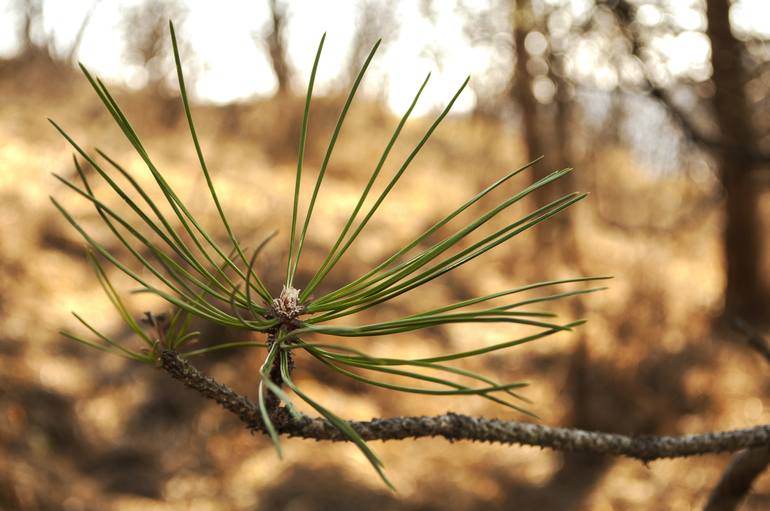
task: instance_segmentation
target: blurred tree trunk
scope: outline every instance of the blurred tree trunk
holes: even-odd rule
[[[726,201],[724,232],[724,254],[726,267],[725,314],[728,318],[741,317],[755,321],[761,319],[766,308],[760,269],[761,248],[759,238],[758,186],[751,178],[754,164],[750,149],[756,145],[750,121],[748,104],[744,89],[745,73],[741,57],[741,44],[732,33],[729,20],[729,0],[707,0],[707,34],[711,44],[712,79],[715,87],[713,107],[717,123],[721,131],[721,144],[716,151],[720,177],[725,191]]]
[[[21,25],[20,36],[21,54],[28,54],[34,49],[35,45],[33,38],[33,28],[35,24],[39,24],[42,16],[42,2],[39,0],[21,0],[17,2],[17,8],[23,13],[23,20]]]
[[[79,28],[71,45],[70,46],[64,59],[64,62],[77,63],[75,57],[80,48],[84,34],[97,7],[101,0],[94,0],[91,6],[82,20]]]
[[[291,80],[291,70],[287,58],[286,39],[284,34],[287,22],[287,6],[281,3],[277,0],[268,0],[271,15],[270,22],[265,39],[268,48],[268,52],[272,67],[275,74],[278,86],[277,91],[277,96],[285,96],[290,92]]]
[[[363,0],[358,3],[356,19],[354,23],[354,30],[343,79],[340,83],[339,90],[341,97],[345,97],[353,84],[373,45],[378,39],[382,39],[385,44],[395,39],[399,29],[399,22],[396,12],[399,3],[393,0],[386,2],[375,0]],[[386,92],[387,82],[381,81],[379,94],[384,96]]]
[[[573,99],[569,91],[570,84],[565,77],[564,64],[564,56],[550,48],[547,54],[548,76],[556,87],[553,101],[552,134],[549,145],[550,154],[546,154],[544,165],[547,171],[571,167],[574,163],[571,149],[570,132]],[[569,251],[574,254],[576,250],[574,212],[564,215],[557,215],[554,219],[553,229],[563,242],[571,245]],[[551,199],[573,192],[578,188],[575,173],[569,173],[551,185],[553,189]],[[553,39],[549,34],[549,44],[553,44]]]
[[[567,89],[569,86],[563,75],[563,69],[561,56],[551,55],[549,59],[549,76],[555,84],[556,88],[554,99],[555,114],[554,115],[554,168],[561,168],[570,167],[572,160],[570,147],[569,130],[571,101]],[[572,174],[565,177],[572,181]]]
[[[528,162],[543,155],[543,143],[538,130],[538,106],[532,88],[533,77],[527,68],[529,56],[525,46],[525,40],[527,35],[533,27],[535,21],[530,0],[517,0],[513,3],[512,12],[512,23],[513,39],[515,46],[515,63],[514,74],[511,85],[511,97],[516,104],[521,116],[521,128],[524,136],[526,153],[525,157]],[[535,169],[535,175],[539,178],[546,174],[540,164]]]
[[[530,161],[546,154],[546,140],[540,126],[548,120],[543,117],[543,112],[535,96],[533,88],[534,77],[528,66],[530,58],[525,42],[529,33],[537,28],[538,21],[533,11],[531,0],[515,0],[511,7],[515,63],[514,72],[511,83],[511,97],[520,114],[522,132],[525,144],[525,160]],[[553,219],[537,226],[535,233],[538,250],[542,252],[552,252],[557,246],[557,242],[569,227],[568,222]],[[532,194],[534,205],[539,208],[553,201],[564,187],[570,186],[568,182],[560,183],[556,182],[542,188]],[[553,153],[549,155],[532,169],[534,180],[539,179],[548,175],[565,155]],[[553,141],[559,144],[563,141]],[[567,111],[561,110],[562,115]],[[539,258],[542,262],[547,259]]]

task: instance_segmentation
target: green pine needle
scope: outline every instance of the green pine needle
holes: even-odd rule
[[[355,242],[444,119],[468,83],[466,79],[374,199],[369,195],[430,78],[429,73],[400,119],[339,234],[304,287],[294,285],[315,208],[334,150],[357,92],[381,42],[375,43],[352,85],[333,130],[301,223],[299,217],[301,184],[313,92],[326,35],[321,36],[310,74],[300,132],[285,276],[280,275],[285,287],[280,294],[271,293],[257,271],[257,258],[276,231],[263,239],[252,253],[243,248],[226,215],[194,123],[174,26],[169,27],[181,99],[194,150],[223,234],[221,243],[196,217],[151,158],[136,131],[104,83],[80,66],[88,82],[151,176],[155,193],[105,152],[87,153],[58,123],[50,122],[76,152],[73,161],[81,183],[55,176],[74,195],[92,206],[109,233],[129,253],[128,261],[98,239],[55,198],[50,199],[71,226],[84,238],[96,279],[121,318],[138,337],[140,349],[112,339],[75,314],[88,336],[63,331],[65,337],[94,349],[146,363],[156,363],[163,349],[178,351],[186,358],[206,355],[222,349],[265,348],[265,358],[257,376],[259,412],[272,443],[281,457],[280,435],[268,405],[278,401],[295,417],[300,417],[291,400],[293,396],[307,403],[357,446],[389,488],[379,459],[350,424],[315,400],[292,380],[289,360],[294,350],[303,350],[329,370],[362,383],[384,389],[427,396],[476,396],[536,418],[519,403],[532,403],[518,392],[526,383],[500,383],[487,376],[451,364],[515,347],[579,327],[584,320],[563,322],[552,312],[528,308],[600,291],[606,288],[586,286],[609,277],[580,277],[532,283],[448,304],[437,304],[407,316],[370,323],[342,325],[331,321],[362,312],[406,294],[489,252],[584,199],[586,194],[574,191],[491,230],[492,222],[533,194],[567,175],[572,169],[558,170],[511,194],[491,209],[479,212],[463,225],[457,225],[457,218],[540,160],[535,160],[500,177],[356,279],[315,298],[314,293]],[[365,351],[366,338],[413,332],[452,324],[507,325],[529,328],[528,334],[467,350],[417,359],[369,356]],[[162,297],[171,310],[168,322],[153,322],[149,327],[136,320],[109,279],[104,261],[139,284],[139,291]],[[189,330],[194,318],[269,336],[270,343],[248,340],[215,343],[202,348],[190,349],[200,333]],[[361,338],[357,348],[307,339],[318,335]],[[106,196],[97,195],[97,180],[105,182]],[[94,169],[95,175],[88,177],[80,161]]]

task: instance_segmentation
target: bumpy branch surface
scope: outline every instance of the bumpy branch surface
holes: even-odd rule
[[[562,451],[574,451],[623,456],[648,461],[663,458],[684,457],[712,453],[733,452],[743,449],[770,446],[770,424],[744,429],[683,436],[641,436],[633,437],[617,434],[551,427],[521,422],[465,416],[449,412],[443,415],[429,416],[398,417],[348,422],[366,440],[392,440],[427,437],[443,437],[451,441],[463,440],[535,446]],[[173,351],[163,351],[159,366],[173,377],[234,414],[251,430],[257,432],[265,432],[257,406],[248,399],[202,373]],[[295,420],[284,408],[275,411],[274,422],[278,432],[293,437],[331,441],[347,441],[348,439],[326,420],[305,416]]]

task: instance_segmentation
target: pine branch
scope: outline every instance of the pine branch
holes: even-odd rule
[[[733,452],[770,445],[770,424],[743,429],[684,436],[631,436],[566,428],[558,428],[521,422],[465,416],[449,412],[443,415],[433,416],[394,417],[367,421],[349,421],[350,426],[365,440],[399,440],[408,438],[443,437],[451,441],[463,440],[535,446],[562,451],[624,456],[647,462],[657,459],[683,457],[715,453]],[[167,350],[161,354],[160,367],[173,377],[234,414],[253,432],[266,432],[258,407],[247,398],[202,373],[175,352]],[[277,431],[291,437],[331,441],[345,441],[350,440],[327,420],[305,416],[295,420],[283,407],[274,411],[274,423]]]

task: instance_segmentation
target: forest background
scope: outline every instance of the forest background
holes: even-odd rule
[[[156,370],[75,346],[58,332],[77,328],[70,311],[79,311],[119,338],[128,336],[86,264],[83,243],[51,206],[47,196],[63,192],[49,173],[74,174],[68,148],[45,120],[54,117],[88,147],[98,146],[134,168],[140,165],[77,69],[78,60],[109,81],[158,162],[192,203],[214,218],[202,199],[205,189],[185,127],[166,26],[170,18],[177,26],[200,135],[221,196],[241,237],[257,243],[274,229],[288,229],[303,94],[318,37],[327,30],[330,45],[322,65],[306,157],[309,168],[317,168],[347,90],[373,41],[383,37],[382,55],[375,61],[331,164],[306,255],[320,260],[348,213],[391,131],[426,71],[432,71],[431,87],[404,133],[403,155],[469,72],[471,85],[394,193],[394,198],[333,278],[345,282],[442,216],[448,202],[458,203],[508,171],[544,154],[544,160],[518,186],[557,168],[575,167],[570,179],[532,199],[532,204],[578,188],[592,196],[564,215],[392,306],[406,313],[542,279],[611,274],[610,290],[553,307],[560,313],[590,320],[581,329],[487,358],[481,369],[504,381],[526,379],[540,423],[630,434],[686,434],[770,423],[768,364],[755,350],[768,321],[767,183],[770,147],[770,12],[762,0],[580,0],[338,2],[337,8],[318,9],[319,2],[235,2],[224,11],[195,2],[13,0],[1,3],[0,143],[0,508],[29,510],[232,509],[444,509],[448,498],[458,510],[519,507],[549,509],[701,509],[730,459],[725,455],[640,464],[636,461],[476,443],[448,444],[442,439],[389,442],[377,446],[399,493],[385,490],[351,445],[285,440],[286,460],[278,461],[267,439],[249,434],[236,420]],[[311,363],[299,364],[294,377],[348,419],[455,412],[516,420],[524,418],[476,399],[395,396],[337,378]],[[413,357],[490,342],[506,334],[500,329],[450,327],[386,340],[377,349]],[[249,395],[263,354],[247,350],[220,353],[195,362],[201,369]],[[770,478],[759,478],[743,509],[765,509],[770,503]],[[202,324],[203,338],[242,339],[243,333]],[[264,260],[285,261],[281,243],[267,245]],[[155,305],[143,298],[129,298],[138,316]],[[115,274],[116,286],[127,293],[132,283]],[[271,289],[280,288],[281,275],[266,276]]]

